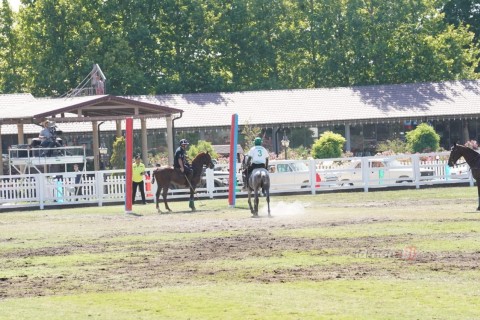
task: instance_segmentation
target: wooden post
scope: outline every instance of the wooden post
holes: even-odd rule
[[[17,124],[18,140],[18,144],[24,144],[24,129],[23,124],[19,123],[21,124]]]
[[[97,121],[92,121],[92,126],[93,138],[92,145],[94,161],[94,170],[99,172],[100,168],[100,164],[99,159],[100,155],[99,150],[99,144],[98,139],[99,141],[98,126]]]
[[[167,131],[166,136],[168,155],[168,159],[169,165],[173,165],[174,158],[174,154],[173,135],[173,124],[172,115],[165,117],[166,121]]]
[[[142,155],[142,159],[145,166],[148,166],[148,161],[149,163],[148,157],[148,153],[147,136],[147,132],[146,119],[141,119],[141,135]]]

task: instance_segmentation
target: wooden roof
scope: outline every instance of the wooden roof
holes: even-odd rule
[[[175,125],[176,129],[192,130],[211,127],[230,127],[232,114],[238,114],[239,125],[250,125],[262,127],[286,126],[308,126],[389,122],[406,120],[475,118],[480,117],[480,80],[466,80],[462,81],[450,81],[438,83],[420,83],[329,88],[251,91],[224,93],[175,94],[151,96],[132,96],[132,98],[182,109],[184,113],[181,119],[176,120]]]
[[[169,116],[175,114],[181,114],[183,110],[175,108],[171,108],[160,104],[109,95],[104,95],[88,96],[68,98],[42,99],[37,99],[30,95],[21,94],[17,95],[0,95],[0,124],[16,124],[20,123],[29,124],[34,123],[38,124],[46,118],[53,118],[57,122],[81,122],[115,120],[122,120],[127,117],[131,117],[135,119],[144,118],[156,118]]]

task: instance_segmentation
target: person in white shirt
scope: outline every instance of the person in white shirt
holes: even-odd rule
[[[247,191],[248,180],[251,173],[254,169],[259,168],[263,168],[267,169],[268,166],[269,154],[268,150],[262,146],[262,139],[258,136],[254,141],[254,146],[248,152],[246,156],[247,158],[246,162],[247,168],[243,171],[242,175],[243,181],[243,189]]]

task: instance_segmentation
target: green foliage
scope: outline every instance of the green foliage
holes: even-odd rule
[[[314,140],[313,135],[313,131],[309,128],[294,128],[290,130],[289,140],[290,142],[290,147],[294,148],[305,145],[312,145]]]
[[[388,153],[399,154],[408,152],[407,143],[405,142],[400,139],[394,139],[392,140],[388,140],[378,143],[377,148],[377,152],[383,153],[384,154]]]
[[[310,155],[310,150],[304,147],[304,146],[300,146],[296,148],[290,148],[287,150],[288,154],[288,158],[291,159],[306,160],[311,154]],[[283,157],[284,157],[284,151],[278,154],[280,159]]]
[[[16,93],[21,91],[21,77],[19,73],[19,61],[17,53],[19,45],[18,40],[18,34],[14,26],[14,15],[7,0],[2,0],[0,4],[0,93]]]
[[[62,94],[77,86],[90,71],[93,63],[99,63],[107,76],[107,92],[116,95],[203,92],[225,92],[249,90],[325,87],[479,78],[474,68],[479,64],[479,51],[472,31],[478,31],[478,9],[471,3],[459,8],[445,5],[448,24],[440,11],[442,3],[430,0],[374,1],[292,1],[234,0],[226,3],[213,0],[198,0],[136,1],[133,7],[130,2],[114,1],[82,0],[60,1],[54,0],[22,1],[23,9],[13,16],[6,7],[7,0],[3,0],[0,15],[0,92],[26,91],[38,96],[54,96]],[[470,23],[467,28],[462,22]]]
[[[320,137],[312,146],[311,154],[313,158],[317,159],[334,158],[341,157],[342,153],[342,149],[346,141],[346,139],[342,136],[340,134],[334,133],[331,131],[325,131]]]
[[[433,152],[438,150],[439,146],[440,136],[436,132],[434,128],[426,123],[419,124],[415,129],[406,134],[407,146],[409,151],[417,153],[426,152]]]
[[[199,153],[204,152],[208,152],[212,158],[213,159],[217,159],[218,155],[213,148],[211,143],[203,140],[199,140],[197,144],[195,145],[190,144],[187,151],[187,155],[191,162]]]
[[[113,144],[113,149],[111,157],[110,162],[113,168],[118,169],[125,169],[125,161],[126,143],[125,139],[122,135],[122,137],[117,137],[114,143]]]
[[[251,126],[248,122],[247,120],[241,132],[244,138],[244,142],[243,149],[248,151],[250,148],[254,146],[254,142],[255,138],[260,136],[262,130],[258,127]]]

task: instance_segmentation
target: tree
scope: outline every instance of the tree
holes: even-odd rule
[[[255,138],[260,136],[261,130],[259,127],[255,127],[250,125],[247,120],[244,126],[241,133],[244,137],[244,144],[243,149],[247,151],[254,145],[254,140]]]
[[[346,140],[344,137],[339,134],[334,133],[331,131],[327,131],[322,133],[319,139],[313,144],[311,152],[312,157],[316,159],[335,158],[342,156],[342,150]]]
[[[8,0],[2,0],[0,7],[0,93],[15,93],[21,91],[21,76],[19,72],[19,65],[17,52],[18,48],[18,36],[14,28],[14,15],[10,6]]]
[[[434,152],[438,150],[439,146],[440,136],[438,135],[433,127],[426,123],[422,123],[413,130],[407,133],[406,136],[407,146],[410,151],[415,153],[428,152]]]
[[[117,137],[114,143],[113,144],[113,149],[111,157],[110,162],[113,168],[118,169],[125,169],[125,161],[126,143],[125,139],[122,135],[122,137]]]
[[[408,151],[407,144],[403,141],[402,140],[397,138],[398,139],[388,140],[379,143],[377,147],[377,152],[379,152],[383,154],[391,153],[395,154],[404,153]]]
[[[478,42],[480,35],[480,19],[479,0],[451,0],[446,2],[442,9],[445,15],[445,21],[458,27],[460,25],[465,25],[469,26],[469,30],[475,33],[475,42],[479,43]]]
[[[196,145],[190,145],[187,152],[188,158],[192,160],[200,153],[203,152],[208,152],[213,159],[217,159],[218,155],[213,148],[211,142],[208,142],[200,139]]]

